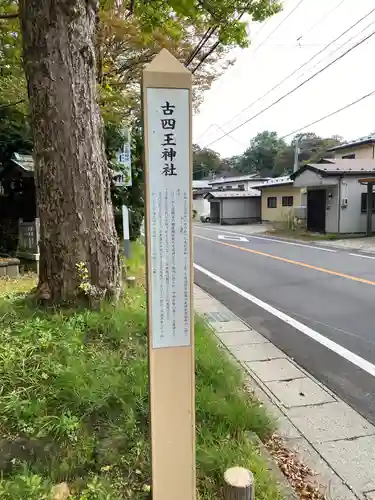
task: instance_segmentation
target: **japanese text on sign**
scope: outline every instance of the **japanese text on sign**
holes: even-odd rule
[[[158,89],[148,88],[147,93],[148,115],[148,172],[146,181],[148,185],[148,215],[150,235],[151,293],[152,348],[191,346],[191,267],[190,217],[191,213],[190,174],[189,164],[190,160],[189,93],[184,89]]]
[[[162,151],[161,156],[164,161],[164,165],[162,171],[163,175],[168,176],[173,176],[177,175],[175,161],[177,154],[175,147],[177,145],[175,136],[174,132],[167,132],[170,130],[174,131],[176,126],[176,118],[161,118],[160,120],[161,126],[164,132],[164,136],[162,144],[164,148]],[[168,101],[166,101],[164,105],[161,106],[162,115],[165,117],[174,115],[175,111],[175,106]]]

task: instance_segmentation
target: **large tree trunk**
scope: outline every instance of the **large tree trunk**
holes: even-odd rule
[[[23,42],[25,71],[27,77],[34,138],[35,176],[39,217],[41,226],[39,288],[45,297],[54,302],[74,300],[79,292],[80,279],[76,264],[84,263],[89,271],[90,291],[99,298],[117,296],[121,281],[118,245],[111,202],[109,177],[103,142],[102,122],[96,96],[96,67],[94,47],[95,25],[98,0],[20,0],[20,13]]]

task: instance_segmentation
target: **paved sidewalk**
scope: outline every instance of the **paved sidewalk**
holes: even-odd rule
[[[375,428],[350,407],[300,367],[290,358],[255,330],[244,323],[223,305],[196,286],[194,292],[195,310],[208,321],[219,339],[233,356],[241,363],[249,377],[250,384],[256,395],[278,420],[278,432],[285,440],[287,446],[298,452],[300,460],[318,474],[313,479],[322,485],[326,492],[326,498],[332,500],[375,500]]]
[[[370,237],[368,238],[348,238],[340,240],[335,240],[319,241],[319,245],[332,247],[341,249],[346,250],[352,250],[368,252],[375,252],[375,237]]]

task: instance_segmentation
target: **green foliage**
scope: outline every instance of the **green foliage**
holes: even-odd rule
[[[279,151],[283,149],[286,145],[284,141],[278,138],[276,132],[265,131],[256,135],[250,142],[250,146],[243,154],[239,167],[241,171],[248,173],[257,172],[261,174],[262,176],[271,175],[275,166],[275,161]]]
[[[313,133],[305,133],[299,134],[293,138],[291,144],[287,144],[284,140],[279,138],[276,132],[266,130],[256,135],[250,142],[250,146],[246,149],[242,155],[232,157],[228,161],[234,168],[245,174],[252,173],[258,173],[264,176],[269,176],[273,177],[290,174],[293,172],[296,137],[298,138],[299,156],[299,165],[308,162],[316,162],[325,157],[332,157],[332,154],[327,152],[330,147],[334,147],[342,142],[342,138],[335,136],[328,138],[322,138]]]
[[[221,171],[225,168],[225,164],[218,153],[212,150],[205,148],[201,149],[198,145],[193,145],[193,178],[196,180],[206,178],[212,173],[216,173]]]
[[[33,285],[29,276],[16,282],[5,282],[0,297],[0,328],[2,337],[0,345],[0,375],[2,382],[0,404],[0,438],[13,445],[21,439],[20,444],[8,458],[0,457],[0,467],[7,472],[0,481],[0,497],[6,499],[47,499],[51,486],[67,480],[72,493],[72,500],[116,500],[125,499],[146,500],[149,496],[150,485],[146,307],[143,288],[130,289],[117,309],[109,307],[101,312],[73,310],[55,311],[36,310],[18,290],[24,293]],[[234,463],[250,468],[256,476],[258,497],[265,500],[281,500],[280,494],[256,448],[248,440],[247,431],[256,431],[264,438],[272,432],[273,427],[264,410],[252,397],[244,392],[241,372],[217,346],[217,342],[201,321],[196,324],[197,422],[197,471],[200,500],[212,500],[218,497],[224,470]],[[144,265],[141,245],[134,245],[135,261],[129,264],[135,276]]]
[[[14,152],[25,153],[30,153],[32,149],[31,133],[27,117],[20,111],[12,107],[1,108],[0,104],[0,165],[11,158]]]

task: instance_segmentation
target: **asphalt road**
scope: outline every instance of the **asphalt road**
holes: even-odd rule
[[[298,244],[243,232],[233,234],[230,227],[210,227],[197,224],[194,228],[194,242],[195,282],[205,290],[223,303],[249,325],[255,328],[374,424],[375,420],[375,256],[324,248],[316,245]],[[246,241],[240,241],[241,235]]]

